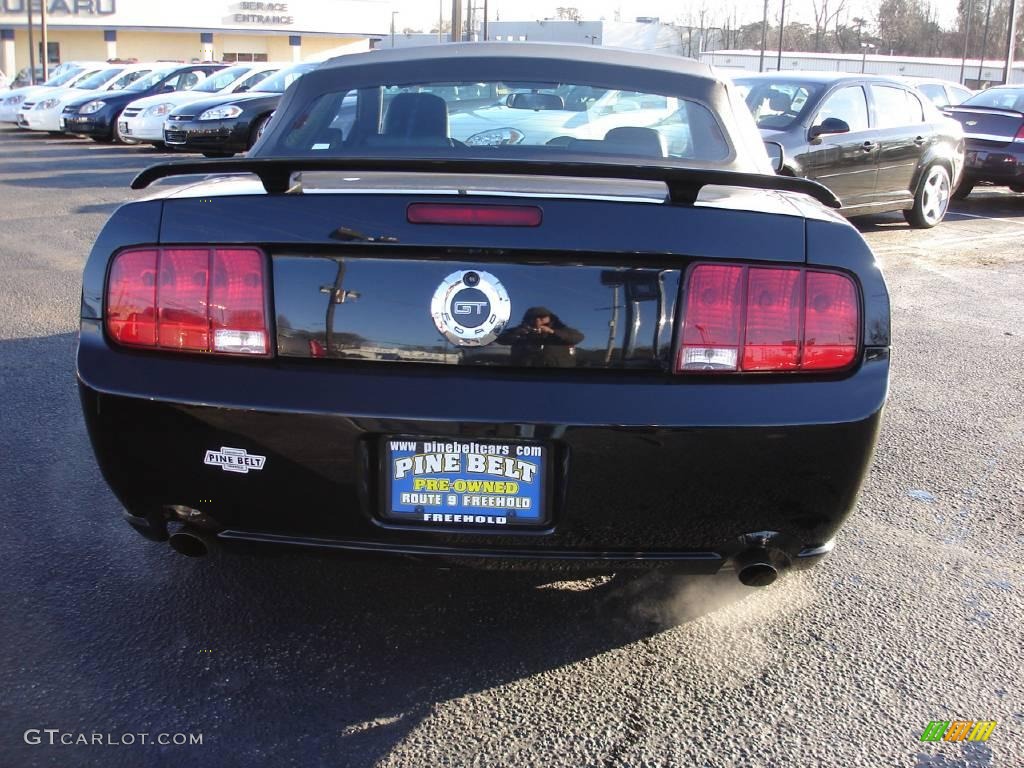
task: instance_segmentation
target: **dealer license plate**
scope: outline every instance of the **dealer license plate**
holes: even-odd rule
[[[385,475],[382,517],[389,521],[398,521],[433,527],[503,528],[510,526],[543,526],[548,523],[547,510],[549,447],[534,442],[463,438],[390,437],[383,441],[383,471]]]

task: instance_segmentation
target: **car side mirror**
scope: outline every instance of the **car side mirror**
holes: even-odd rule
[[[161,89],[160,93],[170,93],[175,91],[174,86],[170,84],[165,84]]]
[[[781,172],[784,168],[785,156],[783,145],[778,142],[765,140],[764,144],[772,164],[773,169],[777,173]]]
[[[249,90],[249,86],[244,84],[239,86],[233,91],[236,93],[240,93],[245,92]]]
[[[809,139],[812,140],[816,139],[823,135],[840,134],[850,132],[850,127],[848,123],[838,118],[833,117],[829,117],[819,124],[812,127],[809,132]]]

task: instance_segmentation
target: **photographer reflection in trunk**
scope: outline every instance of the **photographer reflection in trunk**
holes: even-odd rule
[[[579,331],[567,326],[553,313],[545,307],[531,307],[525,312],[520,324],[503,332],[497,339],[498,343],[511,346],[511,359],[514,364],[531,367],[574,367],[576,363],[575,356],[575,345],[581,342],[585,336]]]

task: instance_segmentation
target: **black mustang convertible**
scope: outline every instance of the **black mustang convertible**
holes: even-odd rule
[[[658,567],[699,574],[732,568],[746,585],[765,585],[786,567],[804,567],[826,555],[856,500],[878,433],[889,373],[889,301],[881,272],[863,238],[835,211],[840,201],[813,181],[776,175],[750,114],[734,87],[694,61],[585,47],[483,43],[345,56],[306,75],[289,88],[267,130],[246,158],[166,163],[144,170],[132,185],[188,176],[114,212],[85,267],[77,369],[84,415],[101,470],[138,532],[188,555],[278,544],[325,551],[400,555],[444,564],[543,567],[577,573]]]

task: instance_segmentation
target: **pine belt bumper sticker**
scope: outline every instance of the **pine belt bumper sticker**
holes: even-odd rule
[[[251,470],[256,471],[263,470],[267,457],[253,454],[248,454],[246,450],[224,446],[218,450],[206,450],[204,464],[219,467],[228,472],[247,473]]]
[[[546,476],[547,448],[533,443],[474,440],[389,438],[385,442],[386,497],[383,513],[385,519],[447,527],[472,526],[537,526],[546,524]]]

